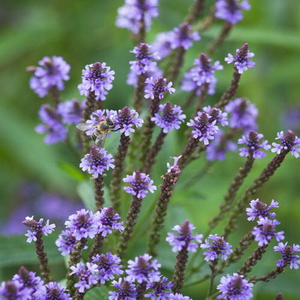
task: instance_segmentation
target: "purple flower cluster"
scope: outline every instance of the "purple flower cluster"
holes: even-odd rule
[[[114,163],[113,165],[114,160],[112,155],[107,153],[105,149],[101,148],[92,147],[90,151],[91,152],[87,154],[81,159],[80,168],[84,171],[86,171],[94,177],[92,178],[98,178],[98,176],[103,174],[105,170],[109,170],[110,168],[114,169]]]
[[[174,105],[173,105],[169,102],[165,103],[167,104],[163,104],[159,105],[159,111],[153,115],[155,116],[150,119],[156,124],[156,125],[162,128],[164,133],[167,133],[175,129],[179,129],[181,124],[186,117],[186,115],[182,113],[182,110],[180,106]]]
[[[42,286],[34,295],[34,300],[43,300],[47,299],[64,300],[70,300],[73,298],[67,293],[65,293],[66,288],[62,286],[60,286],[60,284],[56,282],[50,282],[47,284]]]
[[[187,247],[187,251],[196,252],[196,251],[199,246],[198,244],[201,244],[203,236],[202,234],[196,234],[192,237],[191,231],[196,228],[186,220],[180,227],[180,225],[176,225],[171,229],[177,232],[178,236],[177,236],[173,233],[168,233],[168,237],[166,239],[167,242],[173,247],[171,251],[176,252],[181,251],[183,247]],[[194,240],[197,243],[193,243]]]
[[[138,34],[140,26],[142,21],[144,22],[146,30],[149,30],[152,22],[152,18],[158,17],[158,0],[125,0],[125,4],[118,9],[118,16],[116,22],[116,26],[122,28],[126,28],[134,34]]]
[[[212,66],[211,61],[206,54],[202,53],[199,58],[194,61],[194,65],[197,67],[192,68],[184,74],[184,78],[181,84],[181,89],[185,91],[192,91],[196,90],[196,95],[200,95],[200,94],[203,89],[205,84],[208,84],[208,91],[207,93],[211,95],[215,93],[215,87],[217,80],[214,75],[215,70],[222,70],[223,67],[218,60]]]
[[[113,88],[112,81],[114,80],[114,76],[115,72],[110,70],[110,66],[107,66],[105,62],[101,63],[97,62],[95,63],[84,66],[86,68],[82,70],[82,83],[77,86],[81,95],[87,96],[93,92],[96,100],[100,100],[102,101],[106,100],[107,91]]]
[[[292,245],[294,246],[289,246],[288,247],[287,242],[284,244],[280,242],[278,245],[274,247],[274,251],[278,251],[281,253],[282,257],[283,258],[277,261],[277,266],[280,267],[285,267],[286,265],[290,265],[290,269],[298,269],[299,267],[298,265],[300,264],[299,255],[295,255],[294,253],[300,251],[300,246],[295,244]]]
[[[48,94],[50,89],[55,88],[60,91],[64,89],[64,81],[69,80],[69,76],[70,66],[64,61],[62,57],[55,56],[51,57],[45,57],[39,61],[39,67],[29,67],[27,71],[33,71],[33,77],[30,78],[30,88],[35,91],[38,96],[42,98]]]
[[[85,106],[85,102],[84,100],[81,104],[77,99],[74,99],[63,102],[58,103],[57,112],[61,117],[61,120],[63,124],[76,124],[80,122],[82,113]]]
[[[243,14],[240,10],[249,10],[251,7],[248,2],[248,0],[242,0],[241,4],[239,0],[216,0],[215,7],[216,11],[215,12],[215,17],[226,21],[231,24],[235,24],[243,19]]]
[[[259,140],[263,138],[263,135],[251,130],[248,135],[246,138],[246,136],[242,136],[242,138],[238,139],[238,144],[243,144],[247,146],[247,148],[243,148],[245,147],[239,149],[240,153],[240,156],[243,156],[248,157],[251,152],[253,156],[253,157],[259,159],[260,159],[266,156],[266,153],[260,150],[261,149],[268,150],[272,147],[269,145],[267,140],[263,140],[259,145]]]
[[[275,139],[280,139],[281,143],[282,144],[272,143],[273,148],[270,150],[273,152],[277,152],[275,153],[279,154],[283,151],[290,151],[292,155],[296,158],[300,157],[299,156],[300,148],[300,139],[290,130],[288,130],[288,131],[285,135],[282,130],[281,132],[277,133],[277,138]]]
[[[27,242],[30,243],[33,241],[36,241],[37,239],[36,235],[39,233],[41,233],[46,236],[50,234],[55,230],[53,229],[57,226],[54,224],[49,224],[49,220],[46,221],[46,224],[42,224],[44,223],[44,220],[42,218],[38,221],[34,220],[32,215],[32,217],[26,217],[25,219],[22,223],[26,226],[30,228],[25,235],[26,236],[28,237]]]
[[[145,198],[147,193],[149,192],[154,193],[155,189],[156,191],[156,186],[153,185],[153,180],[150,179],[149,175],[147,175],[138,171],[134,172],[133,171],[133,175],[127,175],[123,180],[123,181],[128,183],[132,186],[128,187],[124,187],[125,192],[126,192],[135,196],[138,198]]]
[[[118,281],[113,281],[111,285],[119,291],[110,291],[109,294],[108,300],[136,300],[137,298],[136,299],[137,294],[135,285],[132,283],[126,280],[124,280],[121,278],[120,277]]]
[[[170,165],[170,163],[167,163],[167,167],[169,173],[170,172],[174,171],[178,173],[179,174],[181,172],[179,168],[178,163],[179,160],[182,156],[181,155],[177,157],[170,157],[175,160],[174,161],[173,165]]]
[[[145,82],[146,83],[145,90],[145,97],[146,99],[150,98],[152,99],[156,98],[160,99],[160,100],[164,98],[164,97],[163,93],[167,91],[171,94],[175,92],[175,88],[172,88],[173,83],[171,82],[170,81],[167,85],[167,79],[160,77],[156,79],[155,79],[152,77],[148,78],[147,78]]]
[[[268,212],[273,208],[278,208],[279,206],[277,201],[272,200],[270,205],[268,206],[266,203],[262,202],[258,199],[254,200],[251,200],[250,205],[251,206],[250,208],[246,208],[247,215],[250,216],[246,219],[249,221],[252,221],[256,219],[254,218],[265,218],[265,217],[269,218],[273,218],[277,215],[273,212]]]
[[[166,300],[170,299],[169,297],[172,292],[171,293],[172,286],[173,288],[172,282],[168,281],[169,280],[165,277],[153,280],[151,278],[147,284],[147,288],[148,290],[152,290],[151,292],[149,291],[148,292],[144,297],[146,298],[157,299]]]
[[[243,72],[248,70],[248,68],[253,68],[255,64],[256,63],[248,59],[254,56],[254,53],[250,52],[249,53],[248,44],[246,43],[240,48],[236,50],[236,54],[234,57],[232,54],[228,54],[228,55],[225,59],[225,60],[229,65],[229,63],[233,63],[239,74],[243,74]]]
[[[124,229],[122,221],[118,221],[120,218],[119,214],[114,212],[114,211],[113,207],[105,207],[101,209],[100,214],[99,212],[95,213],[98,215],[99,221],[101,225],[98,231],[103,237],[106,237],[107,235],[112,233],[112,229],[116,230],[121,231]]]
[[[221,293],[217,298],[217,299],[221,299],[228,300],[226,299],[239,300],[248,300],[252,298],[253,294],[252,295],[252,290],[253,284],[248,282],[246,279],[244,279],[242,275],[237,275],[239,274],[235,273],[231,276],[228,273],[226,277],[224,276],[221,278],[220,283],[217,287],[217,288]]]
[[[232,253],[233,252],[232,247],[223,237],[219,237],[217,236],[219,235],[215,234],[213,236],[211,233],[205,241],[205,244],[201,244],[200,247],[203,249],[209,249],[209,251],[203,253],[205,256],[205,260],[207,261],[211,260],[215,260],[219,257],[217,256],[221,254],[222,260],[226,260],[228,255]],[[211,239],[212,245],[210,242]]]

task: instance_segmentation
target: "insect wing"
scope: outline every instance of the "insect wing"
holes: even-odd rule
[[[98,134],[95,140],[95,146],[98,148],[103,148],[106,136],[106,134]]]
[[[86,131],[90,129],[90,126],[85,123],[80,123],[76,125],[76,128],[82,131]]]

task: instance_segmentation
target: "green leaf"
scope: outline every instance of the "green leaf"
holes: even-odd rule
[[[106,286],[100,286],[102,287],[97,287],[92,289],[87,292],[84,298],[86,300],[104,299],[106,299],[108,298],[108,294],[109,290]]]
[[[80,171],[78,167],[76,167],[68,162],[62,161],[57,163],[61,170],[62,170],[68,175],[72,178],[78,181],[83,181],[85,178],[84,174]]]
[[[92,180],[87,180],[80,182],[77,187],[77,190],[78,194],[82,200],[88,210],[93,210],[95,206],[94,193],[94,187],[93,185],[94,181]]]

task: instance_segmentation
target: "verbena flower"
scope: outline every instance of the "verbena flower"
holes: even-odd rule
[[[169,54],[172,50],[172,42],[174,38],[175,33],[172,31],[168,32],[165,32],[157,34],[155,41],[152,44],[152,48],[155,52],[159,53],[161,59],[164,58],[169,55]]]
[[[80,122],[81,122],[82,117],[82,113],[85,105],[85,101],[84,100],[81,104],[77,99],[74,99],[63,102],[58,103],[57,112],[61,117],[61,120],[63,124],[76,124]]]
[[[235,272],[232,276],[228,274],[226,275],[228,276],[223,276],[220,281],[220,283],[217,287],[217,289],[222,293],[216,298],[219,299],[223,299],[228,300],[226,299],[235,300],[247,300],[252,298],[253,294],[252,295],[252,290],[253,284],[248,282],[246,279],[244,279],[242,275],[239,275]]]
[[[125,271],[127,274],[126,280],[139,283],[152,281],[155,280],[159,280],[160,273],[158,270],[161,266],[156,259],[155,259],[151,261],[152,257],[148,254],[144,254],[135,258],[135,260],[129,260],[128,263],[128,267]]]
[[[181,225],[176,225],[171,229],[177,232],[178,236],[177,236],[173,233],[168,233],[166,240],[173,247],[171,251],[176,252],[181,251],[182,248],[185,247],[187,248],[187,251],[196,252],[197,248],[199,248],[199,245],[202,241],[203,235],[201,234],[195,234],[193,237],[191,231],[195,229],[195,227],[187,221],[186,221],[180,226]]]
[[[257,126],[256,122],[258,115],[258,110],[255,105],[248,100],[244,98],[236,98],[228,103],[228,105],[226,105],[225,110],[229,115],[230,113],[229,122],[229,127],[233,129],[237,129],[242,128],[244,132],[248,132],[250,130],[256,130]]]
[[[274,218],[276,215],[277,214],[273,212],[269,212],[272,208],[276,208],[280,206],[279,205],[278,202],[277,202],[272,199],[271,204],[268,206],[266,203],[262,202],[258,199],[254,200],[251,200],[250,204],[250,208],[246,208],[247,215],[250,216],[246,219],[249,221],[252,221],[256,219],[254,218],[263,218],[267,217],[270,218]]]
[[[201,244],[200,247],[203,249],[209,249],[209,251],[204,252],[206,262],[207,261],[211,260],[215,260],[219,257],[217,256],[221,254],[222,260],[226,260],[228,255],[232,253],[233,252],[232,247],[223,237],[218,237],[218,235],[216,234],[210,234],[206,240],[205,239],[205,244]]]
[[[280,267],[285,267],[286,265],[290,265],[290,269],[298,269],[299,267],[298,265],[300,264],[299,255],[297,255],[293,254],[300,251],[300,246],[295,244],[292,245],[294,246],[288,246],[287,243],[287,241],[284,245],[281,241],[277,246],[274,247],[274,251],[278,251],[281,253],[282,257],[282,259],[277,261],[277,266]]]
[[[76,243],[76,239],[74,235],[73,236],[73,231],[69,230],[65,230],[63,231],[62,231],[55,243],[62,255],[65,256],[66,254],[70,254],[70,253],[73,249]]]
[[[155,79],[152,77],[148,78],[147,78],[145,82],[146,83],[145,92],[145,97],[146,99],[150,98],[153,99],[156,97],[160,99],[162,99],[164,98],[164,94],[163,93],[167,91],[171,94],[175,92],[175,90],[176,89],[172,88],[173,83],[171,82],[167,83],[167,79],[160,77],[156,79]]]
[[[31,229],[24,235],[28,237],[27,242],[30,243],[33,241],[36,241],[37,239],[36,235],[39,233],[41,233],[46,236],[50,234],[55,230],[53,229],[57,226],[54,224],[49,224],[49,220],[48,219],[44,225],[44,221],[42,218],[38,221],[34,220],[32,215],[32,217],[26,217],[24,221],[22,223]]]
[[[211,61],[206,54],[202,53],[199,58],[194,61],[194,65],[197,67],[192,68],[184,74],[184,78],[181,84],[181,89],[185,91],[191,91],[196,90],[196,95],[200,95],[200,94],[203,89],[205,84],[208,84],[208,94],[214,94],[215,90],[215,87],[217,80],[214,75],[215,70],[222,70],[223,67],[218,60],[212,66]]]
[[[99,221],[99,215],[97,214],[93,214],[92,211],[88,211],[88,210],[83,209],[74,214],[70,215],[67,221],[65,222],[66,228],[70,230],[77,241],[82,239],[83,238],[94,238],[94,236],[98,233]]]
[[[116,230],[121,231],[124,229],[123,225],[123,221],[118,221],[120,218],[119,214],[114,212],[113,207],[107,207],[109,208],[104,207],[100,212],[97,212],[99,220],[99,224],[98,233],[101,233],[102,236],[106,237],[107,235],[112,233],[112,229]]]
[[[51,88],[55,88],[60,91],[64,89],[64,81],[69,80],[69,76],[70,66],[66,63],[62,57],[55,56],[51,57],[45,57],[39,61],[39,67],[29,67],[28,70],[32,69],[34,73],[30,80],[30,88],[35,91],[38,96],[42,98],[42,97],[46,96]]]
[[[235,68],[237,69],[239,74],[243,74],[244,71],[248,70],[248,68],[253,68],[255,64],[256,63],[248,59],[254,56],[254,53],[250,52],[249,53],[248,44],[246,43],[240,48],[236,50],[236,54],[234,57],[232,54],[228,54],[228,55],[225,59],[225,60],[228,64],[230,63],[234,63]]]
[[[107,153],[105,149],[101,148],[92,147],[89,154],[86,154],[81,160],[80,167],[83,171],[87,171],[89,174],[93,175],[93,178],[98,178],[98,176],[103,174],[105,170],[109,170],[110,168],[114,169],[114,163],[113,165],[114,160],[112,155]]]
[[[216,0],[215,7],[216,11],[215,12],[215,17],[221,19],[222,19],[234,25],[235,24],[243,19],[243,14],[240,10],[249,10],[251,7],[248,2],[248,0],[241,0],[243,1],[237,0]]]
[[[109,294],[110,296],[107,298],[110,300],[136,300],[137,292],[134,284],[126,280],[122,281],[122,277],[121,279],[120,277],[118,281],[113,281],[111,285],[119,291],[110,291]]]
[[[161,278],[155,280],[151,280],[147,283],[147,287],[148,293],[144,295],[145,298],[158,299],[162,300],[166,300],[170,299],[169,297],[172,292],[171,290],[173,285],[171,281],[168,282],[168,279],[165,277],[159,277]],[[149,290],[154,290],[150,292]]]
[[[0,293],[1,299],[5,299],[9,300],[14,299],[22,299],[26,300],[31,298],[31,294],[30,293],[28,290],[21,290],[22,286],[19,282],[15,281],[9,281],[5,282],[2,282],[0,286]]]
[[[71,266],[70,268],[72,272],[71,271],[70,275],[76,274],[74,275],[78,276],[79,280],[77,283],[75,283],[74,287],[76,287],[80,293],[84,293],[86,290],[91,288],[91,286],[97,284],[97,275],[96,277],[97,270],[97,266],[96,264],[87,262],[86,264],[82,263],[78,263],[74,266]]]
[[[170,157],[175,160],[174,161],[173,165],[170,165],[170,163],[167,163],[167,166],[168,172],[172,172],[173,170],[177,172],[175,173],[179,173],[177,174],[181,173],[181,170],[179,169],[178,162],[179,160],[182,156],[181,155],[177,157]]]
[[[125,4],[118,9],[118,16],[116,22],[116,26],[122,28],[126,28],[132,32],[132,33],[137,34],[139,31],[141,21],[144,19],[145,26],[146,30],[149,30],[152,23],[152,19],[158,16],[158,0],[125,0]]]
[[[113,88],[112,81],[114,80],[114,76],[115,72],[110,70],[110,66],[107,66],[105,62],[101,63],[97,62],[92,64],[86,65],[85,69],[82,70],[82,83],[77,86],[81,95],[88,96],[90,92],[94,92],[96,100],[100,100],[102,101],[106,100],[107,91]]]
[[[173,105],[169,102],[165,103],[167,104],[163,104],[159,105],[159,112],[155,113],[154,117],[150,119],[158,126],[162,128],[164,133],[167,133],[175,129],[179,129],[181,124],[186,117],[187,116],[181,112],[183,112],[180,106],[174,105]]]
[[[145,198],[146,194],[149,192],[154,193],[155,189],[156,191],[156,186],[153,185],[153,180],[150,179],[149,175],[147,175],[138,171],[134,172],[133,171],[133,175],[128,175],[122,180],[125,182],[130,183],[131,187],[123,187],[126,192],[135,196],[138,198]]]
[[[254,227],[252,233],[254,235],[255,241],[257,241],[259,246],[267,245],[270,242],[273,237],[278,241],[283,240],[284,238],[284,233],[283,231],[277,232],[275,231],[275,227],[281,223],[275,219],[271,220],[269,218],[265,217],[266,218],[260,218],[257,222],[258,226]]]
[[[212,108],[208,105],[209,106],[203,107],[203,111],[209,115],[209,119],[210,123],[216,121],[215,125],[221,124],[219,125],[224,126],[228,125],[228,119],[227,114],[226,112],[222,112],[221,110],[216,108]]]
[[[55,282],[49,282],[49,283],[43,286],[38,290],[37,290],[32,299],[37,300],[43,300],[47,299],[52,300],[71,300],[72,298],[69,293],[65,293],[66,289],[66,288],[60,285],[59,283]]]
[[[240,156],[243,156],[248,157],[250,153],[252,153],[254,158],[260,159],[266,156],[266,153],[260,150],[261,149],[268,150],[272,147],[269,145],[267,140],[263,140],[259,145],[259,141],[263,138],[263,134],[261,134],[251,130],[248,135],[246,138],[246,136],[242,136],[242,138],[238,139],[238,144],[243,144],[247,146],[247,148],[243,148],[245,147],[239,149],[240,153]]]
[[[97,275],[96,277],[98,281],[102,284],[103,284],[108,281],[114,279],[115,276],[123,274],[122,267],[122,265],[120,265],[121,260],[118,256],[111,254],[113,253],[107,252],[109,253],[99,255],[99,254],[96,255],[92,257],[92,261],[97,267]]]
[[[290,130],[289,129],[285,135],[283,131],[277,133],[277,138],[275,139],[280,139],[281,143],[282,144],[278,144],[273,142],[272,144],[273,148],[270,150],[273,152],[277,152],[275,153],[280,154],[282,150],[290,151],[292,155],[296,158],[300,157],[299,156],[300,148],[299,149],[300,143],[300,139]]]
[[[143,118],[139,118],[139,114],[133,109],[129,109],[128,107],[124,107],[124,108],[118,111],[118,115],[114,118],[115,126],[115,130],[117,130],[122,133],[126,136],[128,136],[135,131],[134,127],[141,127],[144,122]]]
[[[42,134],[46,133],[45,140],[44,138],[45,143],[49,145],[55,143],[65,140],[67,137],[67,131],[66,127],[62,124],[61,117],[62,117],[59,111],[50,106],[50,105],[45,104],[43,105],[42,105],[39,111],[39,116],[41,120],[44,124],[40,124],[36,126],[35,131],[40,134]]]
[[[172,294],[174,293],[170,294],[168,299],[171,300],[192,300],[190,297],[182,295],[183,294],[178,293]]]
[[[174,49],[179,48],[177,47],[182,47],[186,50],[192,46],[193,45],[192,41],[198,41],[200,40],[200,36],[197,31],[191,32],[191,27],[192,26],[187,23],[182,23],[178,28],[174,28],[173,31],[174,33],[172,37],[171,48]]]

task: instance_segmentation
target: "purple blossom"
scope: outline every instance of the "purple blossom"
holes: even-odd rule
[[[169,54],[172,50],[172,43],[175,37],[175,33],[172,31],[168,32],[165,32],[157,34],[155,41],[152,44],[152,50],[160,54],[161,59],[164,58],[169,55]]]
[[[108,253],[94,256],[92,257],[92,261],[97,267],[97,280],[102,284],[106,284],[104,283],[108,281],[114,279],[115,275],[119,275],[123,274],[122,267],[122,265],[120,265],[121,260],[119,257],[108,252]]]
[[[172,229],[172,230],[177,231],[178,236],[177,236],[173,233],[168,233],[168,238],[167,236],[166,241],[173,247],[171,251],[176,252],[181,251],[183,247],[187,247],[187,251],[196,252],[197,249],[202,241],[203,235],[201,234],[196,234],[192,237],[191,231],[196,228],[186,220],[181,226],[179,225],[175,225]],[[193,243],[194,240],[197,243]]]
[[[107,91],[113,88],[112,81],[114,80],[114,76],[115,72],[114,71],[110,71],[110,67],[105,64],[105,62],[101,63],[97,62],[92,64],[86,65],[85,69],[82,70],[82,83],[77,86],[81,95],[88,96],[90,92],[94,92],[96,100],[100,100],[102,101],[106,100]]]
[[[156,191],[156,186],[153,185],[153,180],[150,179],[149,175],[147,175],[138,171],[134,172],[133,171],[133,175],[128,175],[122,180],[131,184],[131,187],[123,187],[126,192],[135,196],[138,198],[145,198],[146,194],[149,192],[154,193],[155,189]]]
[[[96,277],[97,271],[97,266],[96,264],[87,262],[86,264],[82,263],[78,263],[74,266],[71,266],[70,268],[72,272],[69,274],[72,275],[74,274],[79,277],[79,281],[73,286],[76,287],[80,293],[84,293],[86,289],[90,289],[92,285],[96,285],[97,283],[97,275]]]
[[[247,215],[250,216],[246,219],[249,221],[252,221],[256,219],[254,218],[263,218],[267,217],[270,218],[274,218],[276,215],[276,213],[272,212],[268,212],[273,208],[278,208],[279,206],[278,202],[272,200],[270,205],[268,206],[266,203],[262,202],[258,199],[254,200],[251,200],[250,205],[251,206],[250,208],[246,208]]]
[[[28,290],[21,290],[22,286],[19,282],[15,281],[8,281],[6,282],[2,282],[0,286],[0,295],[1,299],[5,299],[9,300],[13,299],[20,300],[29,300],[31,299],[31,295]]]
[[[210,122],[210,115],[204,112],[198,112],[196,117],[195,118],[190,120],[187,124],[188,126],[193,127],[192,133],[194,138],[204,142],[204,146],[209,144],[209,140],[213,140],[215,135],[219,129],[219,127],[215,125],[217,121],[215,120],[212,122]]]
[[[156,79],[155,79],[152,77],[148,78],[147,78],[145,82],[147,85],[145,88],[145,97],[146,99],[150,98],[152,99],[156,98],[163,99],[164,97],[163,93],[166,91],[167,91],[171,94],[176,91],[174,90],[176,89],[172,88],[173,83],[171,82],[170,81],[167,85],[167,79],[160,77]]]
[[[66,254],[70,254],[70,253],[73,249],[76,243],[76,239],[71,230],[66,230],[62,231],[55,243],[62,255],[65,256]]]
[[[187,296],[183,296],[182,294],[178,293],[172,294],[174,293],[170,294],[168,299],[171,300],[192,300],[191,298]]]
[[[45,57],[39,61],[39,67],[29,67],[28,70],[33,72],[33,77],[30,78],[30,88],[41,98],[47,95],[50,89],[55,88],[60,91],[64,89],[64,81],[69,80],[69,76],[68,74],[70,70],[70,66],[64,61],[62,57],[55,56],[51,57]]]
[[[178,163],[179,159],[183,156],[181,155],[177,157],[170,157],[175,160],[174,161],[173,165],[170,165],[170,163],[167,163],[168,172],[170,172],[174,171],[178,173],[179,174],[181,172],[179,168]]]
[[[278,251],[281,253],[282,257],[282,259],[277,261],[277,266],[280,267],[284,267],[288,265],[289,264],[290,265],[290,269],[297,269],[299,268],[298,264],[300,264],[299,255],[295,255],[294,253],[300,251],[300,246],[295,244],[292,245],[294,246],[288,246],[287,243],[287,241],[284,245],[281,241],[278,245],[274,247],[274,251]]]
[[[257,222],[258,226],[254,227],[252,233],[254,235],[255,239],[260,247],[269,243],[274,236],[277,241],[283,240],[284,238],[284,233],[283,231],[277,232],[275,230],[275,226],[279,225],[281,223],[275,219],[271,220],[269,218],[265,217],[266,218],[260,218]]]
[[[86,209],[82,209],[75,214],[70,215],[67,221],[65,222],[66,228],[70,230],[77,241],[82,239],[83,238],[94,238],[94,237],[98,232],[99,219],[99,215],[97,214],[93,214],[92,211],[84,210]]]
[[[216,125],[221,124],[219,125],[224,126],[228,125],[228,120],[227,115],[229,115],[225,112],[223,112],[219,109],[215,108],[211,108],[210,106],[205,106],[207,107],[203,107],[203,111],[209,115],[209,120],[212,124],[213,121],[216,121]]]
[[[47,299],[52,300],[52,299],[59,300],[71,300],[72,298],[69,293],[65,293],[66,288],[60,285],[59,283],[55,282],[49,282],[49,283],[44,286],[43,286],[38,290],[36,292],[33,296],[35,297],[31,299],[38,300],[43,300]]]
[[[254,53],[250,52],[249,53],[248,44],[246,43],[240,48],[236,50],[236,54],[234,58],[232,54],[228,54],[228,55],[225,59],[225,60],[228,64],[230,63],[234,63],[235,68],[237,69],[239,74],[243,74],[244,71],[248,70],[248,68],[253,68],[255,64],[256,63],[248,59],[254,56]]]
[[[118,115],[116,116],[114,120],[115,124],[115,130],[117,130],[124,134],[126,136],[128,136],[135,131],[134,127],[141,127],[143,123],[144,122],[142,118],[139,118],[139,114],[133,109],[129,109],[128,107],[124,107],[124,108],[118,111]]]
[[[158,126],[162,128],[164,133],[167,133],[175,129],[179,129],[181,124],[186,117],[186,115],[182,113],[182,111],[181,107],[176,105],[176,104],[172,106],[173,105],[169,102],[165,103],[167,104],[163,104],[159,105],[159,112],[155,113],[151,120],[152,121]]]
[[[248,2],[248,0],[242,0],[242,2],[239,0],[216,0],[215,7],[216,11],[215,12],[215,17],[221,19],[222,19],[234,25],[235,24],[243,19],[243,14],[240,10],[249,10],[251,7]]]
[[[125,4],[118,9],[118,16],[116,22],[116,26],[122,28],[126,28],[132,32],[133,34],[137,34],[139,31],[141,21],[144,20],[146,30],[149,30],[152,23],[152,19],[158,16],[158,0],[125,0]]]
[[[113,207],[105,207],[99,212],[97,212],[99,220],[99,224],[102,224],[99,226],[98,233],[100,233],[104,237],[108,236],[107,235],[112,233],[112,229],[116,230],[121,231],[125,228],[121,225],[123,225],[123,221],[118,221],[120,218],[119,214],[114,212],[114,211]]]
[[[67,137],[67,130],[61,121],[61,116],[58,110],[55,109],[49,105],[45,104],[43,105],[42,105],[39,111],[39,116],[41,120],[44,124],[40,124],[36,126],[35,131],[40,134],[48,133],[47,134],[44,140],[46,144],[50,145],[51,144],[59,142],[65,140]]]
[[[222,293],[216,298],[219,299],[223,299],[228,300],[226,299],[237,300],[247,300],[252,298],[253,294],[252,295],[252,290],[253,284],[248,282],[242,275],[237,275],[239,274],[235,273],[231,276],[228,273],[226,277],[224,276],[221,278],[220,283],[217,287],[217,289]]]
[[[63,102],[58,103],[57,112],[61,117],[62,123],[65,124],[76,124],[80,122],[82,117],[82,113],[85,105],[85,101],[81,103],[76,99],[74,99]]]
[[[196,90],[196,95],[200,95],[203,89],[205,84],[208,84],[208,94],[214,94],[215,90],[215,86],[217,81],[214,75],[215,70],[222,70],[223,67],[218,60],[212,66],[211,61],[206,54],[202,53],[199,58],[194,61],[194,65],[197,67],[192,68],[184,74],[184,78],[181,84],[181,89],[185,91],[191,91]]]
[[[126,280],[131,281],[129,282],[134,282],[136,281],[137,283],[157,281],[159,280],[160,273],[158,270],[161,266],[162,265],[158,263],[156,259],[155,259],[150,262],[150,261],[152,257],[148,254],[144,254],[135,258],[135,260],[129,260],[128,263],[128,267],[125,271],[128,275],[127,274]]]
[[[172,292],[171,290],[173,286],[172,282],[170,280],[168,283],[168,279],[165,277],[160,278],[158,279],[149,281],[147,284],[147,287],[148,293],[143,296],[146,298],[157,299],[162,300],[166,300],[170,299],[169,297]],[[154,290],[150,292],[149,289]]]
[[[226,136],[222,130],[219,130],[216,134],[214,140],[212,140],[206,148],[206,157],[208,161],[219,160],[224,160],[226,157],[226,153],[229,151],[236,151],[237,147],[235,143],[230,140],[228,140]]]
[[[174,49],[179,48],[177,47],[182,47],[186,50],[192,46],[193,45],[192,41],[198,41],[200,40],[200,36],[197,31],[191,32],[191,27],[192,26],[187,23],[182,23],[178,28],[174,28],[173,30],[174,34],[172,37],[173,37],[171,44],[171,48]]]
[[[229,114],[230,114],[229,123],[229,127],[235,129],[243,128],[244,132],[247,132],[251,130],[256,130],[257,126],[256,122],[258,114],[258,110],[255,105],[248,100],[244,98],[237,98],[234,100],[229,102],[229,104],[225,107],[225,111]]]
[[[291,151],[291,154],[296,158],[300,157],[299,156],[300,148],[299,149],[300,143],[300,139],[290,130],[289,129],[285,135],[284,135],[283,131],[277,133],[277,138],[275,139],[280,139],[281,143],[282,144],[272,143],[272,146],[275,147],[270,150],[273,152],[275,152],[280,155],[281,151]]]
[[[243,156],[248,157],[252,152],[253,157],[259,159],[260,159],[266,156],[266,153],[260,150],[261,149],[268,150],[272,147],[269,145],[267,140],[263,140],[259,145],[259,140],[263,138],[263,134],[261,134],[251,130],[248,135],[246,138],[246,136],[242,136],[242,138],[238,139],[238,144],[243,144],[247,146],[247,148],[243,148],[245,147],[239,149],[240,153],[240,156]]]
[[[137,292],[134,284],[126,280],[122,282],[122,278],[118,278],[120,279],[118,281],[114,281],[112,282],[112,286],[116,288],[119,291],[110,291],[109,294],[110,296],[107,298],[110,300],[136,300]]]
[[[45,235],[46,236],[50,234],[55,230],[53,229],[57,226],[54,224],[49,224],[49,220],[46,221],[46,224],[43,225],[44,221],[42,218],[37,222],[37,221],[33,219],[33,215],[32,217],[26,217],[24,221],[22,223],[31,229],[24,235],[28,237],[27,242],[30,243],[33,241],[37,241],[37,239],[36,235],[39,233],[41,233]]]
[[[223,237],[218,237],[218,235],[216,234],[210,234],[206,240],[205,239],[205,244],[201,244],[200,247],[203,249],[209,249],[209,251],[202,253],[206,256],[205,259],[207,261],[211,260],[215,260],[217,259],[219,254],[221,255],[222,259],[223,260],[227,260],[227,256],[233,252],[232,247]],[[212,243],[211,245],[210,241],[211,239]]]
[[[113,165],[114,160],[112,155],[107,153],[105,149],[101,148],[92,147],[89,154],[86,154],[81,160],[80,167],[83,171],[87,171],[88,173],[93,175],[93,178],[98,178],[98,176],[103,174],[105,170],[109,170],[110,168],[114,169],[114,163]]]

